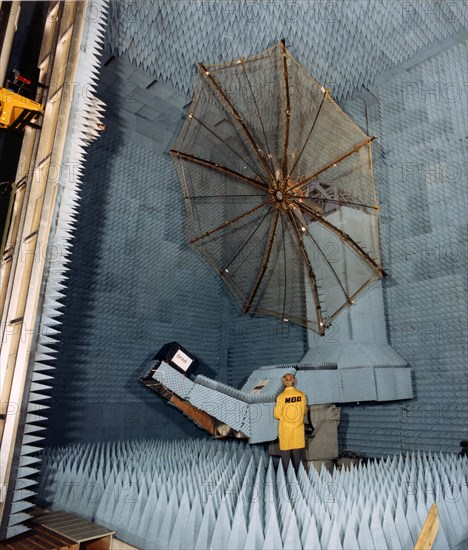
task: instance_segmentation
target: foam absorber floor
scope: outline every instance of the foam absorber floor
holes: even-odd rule
[[[433,549],[461,548],[468,535],[468,495],[467,484],[468,458],[452,454],[414,453],[368,461],[348,470],[305,470],[301,467],[297,475],[290,465],[286,472],[270,458],[262,446],[249,446],[241,441],[161,440],[127,441],[72,445],[47,450],[37,493],[40,505],[75,513],[117,531],[116,537],[142,549],[265,549],[333,549],[392,550],[413,548],[431,505],[437,503],[441,523]]]

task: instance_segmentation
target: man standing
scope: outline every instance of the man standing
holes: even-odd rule
[[[285,389],[276,399],[276,403],[274,411],[274,417],[279,420],[279,443],[280,453],[284,469],[286,470],[289,462],[291,460],[296,471],[298,471],[300,463],[305,457],[305,439],[304,416],[306,412],[307,403],[305,394],[294,387],[296,383],[296,379],[294,375],[287,373],[282,378],[282,383]]]

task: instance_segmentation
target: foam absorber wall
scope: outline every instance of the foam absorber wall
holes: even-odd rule
[[[39,504],[78,514],[116,531],[116,537],[143,549],[295,549],[395,550],[413,548],[432,503],[437,502],[440,522],[434,549],[455,548],[467,538],[468,517],[467,458],[451,454],[415,453],[390,457],[331,472],[324,468],[319,471],[312,467],[308,473],[301,467],[297,475],[290,465],[286,473],[262,448],[235,441],[210,441],[200,440],[151,440],[72,445],[48,450],[39,487]]]

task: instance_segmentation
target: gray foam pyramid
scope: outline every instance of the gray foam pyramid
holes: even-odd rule
[[[394,68],[434,41],[441,41],[459,31],[466,22],[466,14],[463,1],[439,2],[432,0],[421,2],[369,2],[362,0],[347,0],[340,2],[297,0],[283,2],[271,1],[259,2],[248,0],[199,1],[180,0],[176,2],[145,0],[130,2],[114,0],[111,4],[107,41],[111,50],[186,94],[192,89],[195,62],[218,63],[253,54],[273,44],[283,37],[292,45],[292,52],[321,83],[331,88],[333,95],[341,100],[349,96],[356,89],[370,85],[381,71]],[[353,52],[349,55],[343,55],[344,51]]]
[[[24,424],[20,428],[18,451],[19,459],[11,500],[11,508],[8,519],[7,538],[29,530],[23,523],[31,517],[27,512],[33,505],[30,499],[35,493],[36,483],[35,479],[41,459],[40,452],[44,440],[43,433],[55,368],[49,364],[55,360],[56,352],[53,347],[59,339],[64,292],[68,284],[69,272],[68,266],[80,197],[84,160],[87,146],[99,135],[97,124],[102,120],[104,108],[102,101],[96,97],[97,79],[99,72],[99,59],[104,39],[107,8],[107,0],[98,0],[94,5],[95,10],[93,17],[86,16],[87,37],[79,56],[73,102],[62,162],[57,172],[58,195],[49,243],[44,249],[47,255],[43,302],[38,331],[39,335],[33,358],[29,384],[29,392],[26,398],[27,413]]]
[[[74,445],[48,450],[39,489],[40,504],[82,515],[116,531],[118,537],[139,548],[155,550],[176,549],[277,549],[392,550],[413,548],[432,503],[438,504],[440,526],[433,549],[453,548],[466,538],[468,526],[467,458],[449,454],[416,453],[395,456],[342,470],[311,469],[308,474],[301,466],[297,476],[290,465],[286,473],[280,464],[277,470],[262,448],[249,446],[241,442],[194,440],[148,440]]]

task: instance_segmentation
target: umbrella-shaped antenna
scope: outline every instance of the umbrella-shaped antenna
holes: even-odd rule
[[[382,276],[377,227],[378,208],[374,187],[371,146],[372,141],[341,109],[331,97],[328,90],[319,85],[291,55],[282,41],[269,49],[249,57],[218,65],[199,65],[197,81],[188,116],[171,152],[181,184],[187,211],[189,241],[220,275],[246,313],[272,316],[307,327],[322,335],[335,317],[365,289]]]

